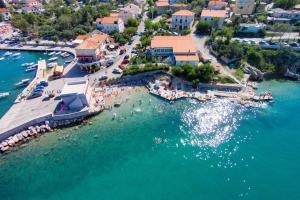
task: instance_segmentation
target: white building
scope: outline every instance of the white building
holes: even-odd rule
[[[255,0],[236,0],[235,9],[235,13],[238,14],[244,15],[248,15],[252,14],[253,11],[255,6]]]
[[[121,18],[125,24],[126,22],[127,24],[128,19],[131,18],[138,18],[141,13],[141,11],[140,7],[134,4],[129,4],[125,7],[120,9],[119,14],[118,12],[119,18]]]
[[[124,32],[124,28],[125,29],[123,20],[118,17],[114,16],[108,16],[110,17],[97,18],[96,21],[96,27],[100,30],[106,33],[110,33],[114,31],[120,32]]]
[[[88,81],[84,80],[79,81],[69,82],[65,83],[65,84],[60,95],[62,101],[67,108],[67,109],[72,110],[80,110],[84,108],[85,107],[89,107],[90,97],[90,93],[88,90],[89,86],[88,85]]]
[[[178,11],[173,14],[172,15],[172,27],[174,30],[178,30],[181,31],[186,29],[190,29],[192,27],[194,20],[194,13],[188,10],[182,10]]]
[[[11,15],[8,9],[6,8],[0,8],[0,14],[2,15],[3,19],[3,20],[7,21],[11,19]]]
[[[218,29],[222,28],[224,21],[227,15],[226,10],[217,10],[203,9],[201,15],[201,21],[207,22],[212,24],[213,25],[215,24]]]

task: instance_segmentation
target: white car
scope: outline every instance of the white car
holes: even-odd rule
[[[119,68],[115,68],[113,71],[113,73],[118,74],[122,74],[123,70],[122,70]]]
[[[106,75],[101,75],[98,79],[99,81],[108,79],[108,76]]]

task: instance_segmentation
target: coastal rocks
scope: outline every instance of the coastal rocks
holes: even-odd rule
[[[23,145],[26,142],[43,134],[47,132],[51,132],[60,127],[64,127],[81,124],[85,125],[89,124],[90,125],[93,123],[86,120],[85,121],[86,117],[80,117],[76,118],[63,120],[51,121],[46,121],[42,124],[35,125],[33,126],[29,126],[27,129],[20,132],[12,136],[1,142],[0,143],[0,153],[4,153],[10,151],[15,147]],[[75,129],[80,129],[77,125]]]
[[[257,81],[263,80],[264,74],[263,72],[262,72],[258,69],[252,66],[247,63],[245,63],[243,64],[244,70],[244,72],[250,74],[250,78],[253,80],[259,80]]]

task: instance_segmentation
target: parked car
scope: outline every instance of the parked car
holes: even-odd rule
[[[48,86],[48,82],[46,81],[40,81],[38,85],[36,86],[40,86],[47,87]]]
[[[129,60],[125,59],[124,59],[121,64],[128,64],[129,62]]]
[[[106,75],[101,75],[98,79],[99,81],[108,79],[108,76]]]
[[[118,74],[120,74],[124,71],[118,68],[115,68],[113,71],[113,73]]]
[[[292,47],[299,47],[300,45],[300,44],[296,43],[298,42],[295,42],[288,44]]]
[[[129,55],[127,55],[123,58],[125,59],[129,59]]]
[[[35,92],[31,94],[28,98],[29,99],[37,98],[38,97],[42,96],[42,92]]]
[[[121,65],[123,64],[119,65],[119,68],[123,70],[125,69],[125,65]]]
[[[113,65],[114,62],[112,60],[108,60],[106,63],[106,67],[111,67],[109,66]]]

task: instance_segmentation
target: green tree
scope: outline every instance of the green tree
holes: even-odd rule
[[[295,5],[300,3],[300,1],[298,0],[274,0],[276,8],[277,7],[279,7],[284,9],[293,8]]]
[[[199,21],[196,27],[196,33],[201,34],[206,34],[210,32],[210,24],[209,22]]]
[[[139,23],[138,19],[133,18],[129,18],[127,24],[127,26],[132,27],[138,27]]]

